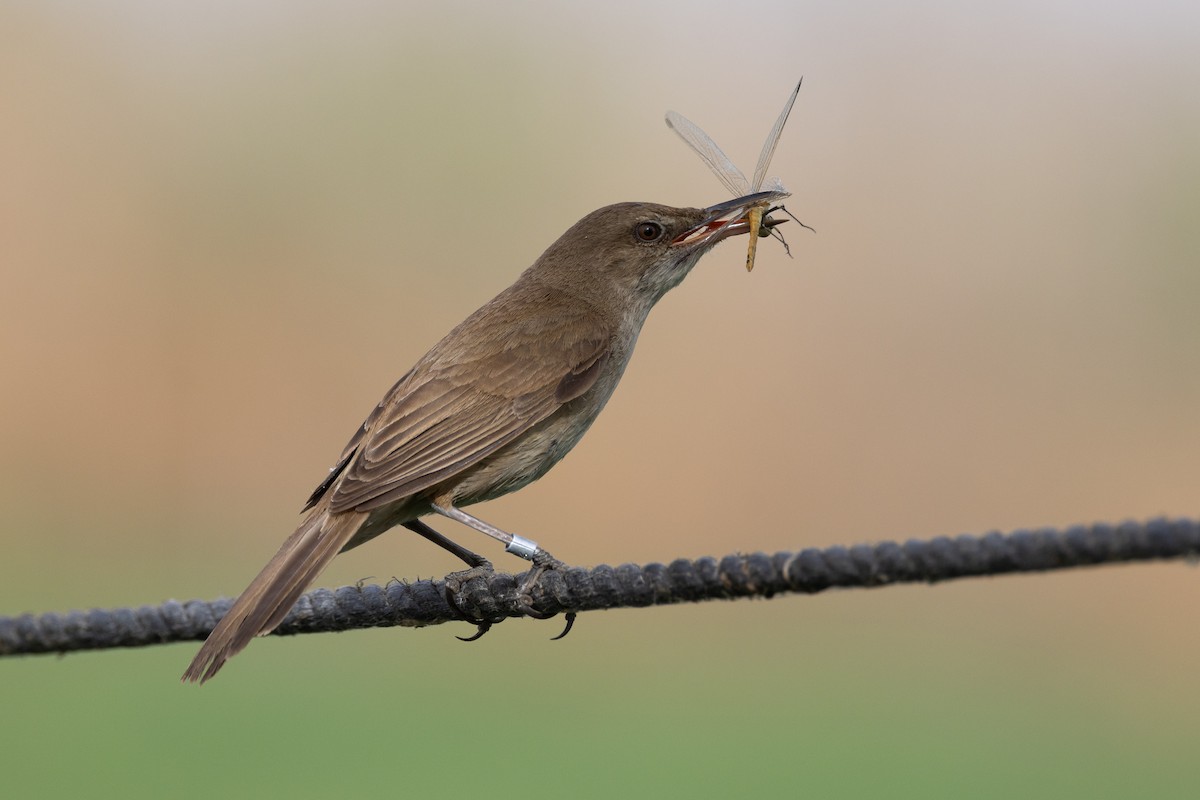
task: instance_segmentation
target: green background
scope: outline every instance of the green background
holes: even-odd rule
[[[236,594],[293,528],[300,505],[381,393],[451,326],[497,292],[584,212],[625,199],[701,206],[725,200],[725,190],[661,122],[668,107],[696,121],[747,170],[795,79],[806,80],[771,169],[794,193],[787,206],[819,233],[786,227],[794,261],[766,239],[748,277],[739,244],[721,246],[653,314],[620,391],[578,450],[541,483],[475,511],[579,564],[638,562],[1196,512],[1200,437],[1200,148],[1200,12],[1186,4],[756,3],[753,15],[728,3],[487,4],[46,2],[0,5],[0,510],[0,615]],[[1169,563],[583,616],[567,640],[549,643],[560,622],[510,622],[470,645],[463,625],[257,641],[205,687],[178,684],[195,645],[0,661],[0,785],[14,797],[315,797],[433,792],[497,796],[1192,797],[1200,655],[1195,569]],[[446,555],[400,531],[337,559],[319,584],[440,576],[455,567]],[[466,531],[442,528],[509,569],[521,566]]]

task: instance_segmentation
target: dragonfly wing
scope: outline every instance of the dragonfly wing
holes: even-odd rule
[[[734,196],[739,197],[750,193],[749,183],[745,176],[710,137],[701,129],[689,120],[673,111],[668,111],[666,115],[666,124],[687,144],[696,152]]]
[[[762,186],[782,132],[799,91],[802,82],[802,78],[787,101],[782,111],[764,144],[755,171],[750,191],[758,191]]]

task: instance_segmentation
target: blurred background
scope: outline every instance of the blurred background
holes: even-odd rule
[[[760,2],[748,13],[725,3],[69,3],[3,4],[0,15],[0,615],[236,595],[294,527],[300,506],[383,391],[448,329],[506,285],[567,227],[593,208],[626,199],[701,206],[727,199],[724,188],[662,122],[669,107],[699,123],[747,172],[795,80],[805,82],[771,169],[794,192],[787,207],[819,233],[785,226],[793,260],[767,239],[749,276],[742,242],[720,246],[652,315],[622,386],[586,440],[546,479],[479,512],[577,564],[620,563],[1199,513],[1200,385],[1200,6],[1169,2],[1105,5],[1068,1],[1009,4]],[[561,622],[511,622],[466,646],[467,625],[259,641],[203,689],[177,683],[193,645],[0,662],[4,786],[40,796],[261,797],[450,790],[501,797],[718,796],[1110,797],[1191,795],[1200,711],[1197,571],[1177,563],[583,616],[570,638],[550,644]],[[442,576],[457,564],[403,530],[338,558],[320,585]],[[479,536],[442,526],[507,569],[523,568]]]

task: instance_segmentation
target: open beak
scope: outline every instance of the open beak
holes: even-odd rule
[[[760,220],[762,212],[775,202],[791,195],[787,192],[779,191],[762,191],[724,202],[704,209],[705,217],[701,223],[683,233],[672,241],[673,246],[695,247],[705,245],[714,245],[723,239],[749,232],[756,227],[751,212],[757,210]],[[762,221],[769,226],[775,224],[776,220]]]

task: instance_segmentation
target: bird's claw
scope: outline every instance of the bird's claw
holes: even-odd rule
[[[551,641],[555,641],[563,639],[572,630],[576,617],[576,611],[568,611],[565,615],[565,625],[562,631],[556,636],[551,638]]]
[[[477,641],[491,629],[493,623],[486,620],[475,622],[477,629],[473,635],[466,637],[456,636],[455,638],[464,642],[470,642]]]

